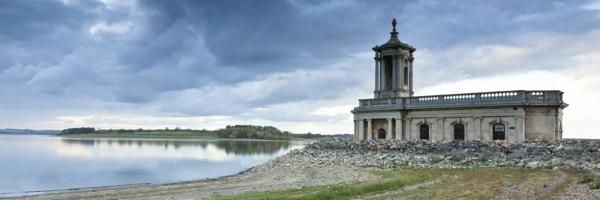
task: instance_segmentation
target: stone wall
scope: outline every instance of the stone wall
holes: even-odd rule
[[[536,139],[543,139],[550,140],[560,137],[556,134],[563,131],[559,125],[559,121],[562,117],[561,110],[556,108],[546,107],[539,107],[537,108],[528,108],[526,112],[526,121],[525,119],[526,127],[526,138],[531,140]]]

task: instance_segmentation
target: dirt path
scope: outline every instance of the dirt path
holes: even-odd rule
[[[361,199],[404,199],[402,195],[401,194],[419,189],[428,188],[433,187],[433,186],[438,184],[442,181],[443,177],[441,178],[440,178],[425,182],[406,186],[398,190],[391,191],[387,191],[382,193],[379,193],[371,194],[360,197],[355,198],[356,200]]]

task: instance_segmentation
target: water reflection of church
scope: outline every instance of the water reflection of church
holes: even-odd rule
[[[541,139],[555,140],[562,138],[562,109],[568,105],[562,101],[563,92],[556,90],[532,91],[519,90],[511,91],[500,91],[424,96],[413,96],[413,64],[415,48],[400,41],[396,29],[396,22],[394,18],[390,41],[382,45],[374,47],[375,55],[375,87],[373,99],[359,99],[359,105],[352,110],[354,117],[354,137],[356,141],[380,139],[391,140],[423,140],[438,141],[461,140],[479,140],[483,141],[502,140],[509,142],[518,142],[526,140]]]

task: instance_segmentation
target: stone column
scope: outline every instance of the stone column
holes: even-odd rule
[[[408,80],[409,78],[409,84],[410,96],[412,96],[413,92],[413,62],[414,58],[411,53],[409,60],[410,62],[410,66],[408,67],[409,73]]]
[[[392,138],[392,118],[387,118],[387,125],[386,140],[391,140]]]
[[[474,137],[472,138],[479,140],[483,140],[483,136],[481,124],[481,117],[475,117],[474,120],[475,132],[473,133]]]
[[[525,126],[524,128],[525,121],[525,117],[523,116],[516,116],[516,136],[515,141],[519,142],[523,142],[525,139]]]
[[[438,136],[441,136],[441,139],[440,137],[436,137],[440,140],[437,141],[443,141],[445,138],[445,133],[446,135],[444,128],[444,121],[445,121],[443,117],[439,118],[437,118],[437,128]],[[430,135],[434,135],[431,133],[430,131]],[[432,138],[433,140],[433,137],[429,137]]]
[[[355,142],[360,141],[359,136],[359,134],[358,130],[359,132],[358,125],[358,120],[354,120],[354,140]]]
[[[473,118],[470,123],[465,123],[465,140],[473,140],[477,139],[477,135],[475,129],[475,122],[474,118]]]
[[[375,62],[375,90],[378,91],[380,90],[380,62],[378,57],[378,53],[376,53],[376,57],[374,58]]]
[[[403,134],[402,123],[402,119],[398,119],[397,117],[396,122],[396,140],[402,140],[404,139]]]
[[[406,139],[408,140],[412,140],[414,138],[412,134],[413,134],[412,131],[412,119],[408,119],[406,125],[405,124],[406,128],[407,132],[408,132],[407,137]]]
[[[360,119],[362,120],[358,120],[358,129],[359,139],[360,141],[364,141],[365,140],[364,135],[364,120]]]
[[[367,119],[367,138],[368,136],[367,140],[371,140],[373,139],[372,132],[372,119],[368,118],[370,119]]]
[[[385,86],[387,80],[386,79],[385,72],[386,68],[385,70],[386,63],[385,61],[381,56],[379,59],[379,64],[380,68],[379,73],[379,84],[380,90],[384,90],[386,89]]]

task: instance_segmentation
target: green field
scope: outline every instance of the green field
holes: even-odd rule
[[[277,190],[258,192],[249,192],[231,196],[218,196],[214,198],[223,200],[232,199],[477,199],[489,199],[500,196],[510,199],[546,199],[557,196],[564,192],[570,184],[580,179],[586,173],[571,170],[523,169],[502,168],[496,169],[477,168],[473,169],[418,169],[396,168],[394,169],[373,171],[381,178],[362,183],[341,185],[309,186],[296,189]]]

